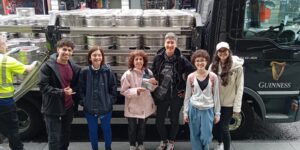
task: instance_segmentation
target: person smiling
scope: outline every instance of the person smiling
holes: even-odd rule
[[[187,75],[195,70],[193,66],[181,53],[181,52],[177,47],[177,38],[174,33],[170,32],[165,35],[165,40],[164,47],[158,51],[153,61],[152,70],[155,78],[158,82],[158,86],[153,93],[154,99],[157,106],[156,124],[161,141],[159,147],[158,145],[157,150],[163,150],[165,149],[170,150],[174,150],[174,143],[179,127],[179,115],[181,108],[183,104],[183,100],[185,88],[186,79]],[[170,106],[171,114],[170,119],[171,125],[170,134],[168,138],[165,123],[165,118]]]
[[[218,123],[220,119],[220,110],[219,89],[218,78],[216,74],[207,70],[210,60],[210,56],[206,50],[198,50],[193,53],[191,59],[192,63],[196,66],[197,70],[189,75],[187,81],[185,96],[184,105],[184,117],[183,121],[186,123],[189,123],[191,144],[192,144],[192,150],[209,150],[209,145],[212,140],[212,134],[213,122]]]
[[[242,100],[244,84],[244,79],[243,66],[244,60],[236,56],[232,56],[232,52],[227,42],[221,42],[216,45],[216,50],[210,70],[218,75],[220,82],[220,93],[221,113],[220,122],[216,126],[217,134],[217,138],[219,143],[215,149],[216,150],[230,150],[230,146],[231,138],[229,130],[229,125],[233,115],[238,115],[241,111]]]
[[[140,50],[131,51],[128,62],[128,66],[129,70],[126,71],[121,78],[121,91],[120,89],[121,94],[125,96],[125,100],[124,115],[128,120],[128,133],[130,146],[130,150],[145,150],[143,143],[146,131],[146,122],[148,117],[155,112],[156,108],[152,97],[150,93],[152,91],[157,87],[157,82],[153,76],[152,72],[147,68],[148,57],[144,51]],[[149,86],[142,86],[148,83],[151,85]],[[136,147],[136,141],[138,145]]]
[[[93,150],[98,150],[98,118],[100,118],[102,131],[103,131],[105,143],[105,150],[111,150],[112,137],[110,121],[111,121],[113,106],[117,99],[117,85],[115,76],[112,71],[109,65],[105,63],[105,58],[103,49],[98,46],[93,46],[88,53],[88,60],[89,66],[82,69],[80,76],[80,89],[82,100],[80,103],[84,108],[83,111],[88,123],[89,135],[90,140],[91,144]]]
[[[57,44],[57,53],[51,55],[49,59],[45,62],[41,68],[40,75],[40,79],[39,86],[43,97],[42,101],[42,105],[41,112],[43,113],[47,131],[48,135],[49,150],[66,150],[68,149],[71,130],[71,124],[73,119],[74,109],[74,104],[78,103],[80,97],[79,95],[78,78],[79,80],[80,67],[71,60],[70,59],[73,53],[74,46],[75,46],[73,42],[67,39],[61,39]]]

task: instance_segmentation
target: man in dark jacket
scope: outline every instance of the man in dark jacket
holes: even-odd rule
[[[61,39],[57,44],[57,53],[51,55],[49,59],[45,62],[41,68],[39,86],[42,93],[42,111],[46,125],[48,136],[48,140],[49,150],[67,150],[69,145],[69,141],[70,135],[71,125],[73,118],[74,104],[78,103],[80,97],[78,83],[79,81],[80,67],[70,60],[70,58],[73,52],[74,46],[73,42],[65,39]]]
[[[195,70],[194,69],[193,65],[182,55],[180,49],[176,48],[177,44],[177,36],[173,33],[167,33],[165,37],[165,41],[164,48],[160,49],[155,57],[153,62],[152,69],[154,76],[158,82],[159,85],[154,92],[153,95],[157,106],[156,123],[158,131],[161,137],[161,144],[157,148],[157,150],[163,149],[172,150],[174,149],[174,142],[178,131],[179,125],[179,115],[183,102],[185,86],[185,80],[188,74]],[[167,134],[164,122],[169,106],[171,113],[170,119],[171,123],[170,135],[168,139]]]

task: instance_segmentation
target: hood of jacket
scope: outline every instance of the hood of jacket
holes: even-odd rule
[[[244,61],[244,59],[242,59],[237,56],[232,56],[232,61],[233,61],[232,65],[231,70],[234,69],[240,68],[243,67]]]

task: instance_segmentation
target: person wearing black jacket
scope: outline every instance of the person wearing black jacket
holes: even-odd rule
[[[80,98],[78,85],[79,81],[80,67],[72,61],[71,62],[70,58],[73,52],[74,47],[74,43],[66,39],[63,39],[57,42],[57,53],[51,55],[49,59],[42,65],[40,73],[40,78],[39,87],[42,94],[42,106],[41,111],[44,117],[45,122],[48,135],[48,140],[49,150],[67,150],[69,145],[70,132],[71,128],[71,124],[73,119],[74,109],[74,105],[78,104]]]
[[[157,150],[165,149],[170,150],[174,150],[174,143],[179,127],[179,115],[181,108],[183,104],[184,92],[186,85],[186,79],[187,75],[195,70],[192,64],[182,55],[180,50],[176,47],[177,45],[177,36],[173,33],[167,33],[165,37],[165,41],[164,48],[160,49],[154,59],[152,67],[152,71],[155,78],[158,82],[158,86],[153,93],[154,99],[157,106],[156,123],[158,131],[160,135],[161,141],[160,145],[157,148]],[[171,114],[170,118],[171,126],[169,137],[167,137],[167,133],[164,122],[169,106],[170,108]]]
[[[105,58],[103,49],[98,46],[93,46],[88,53],[88,60],[89,66],[81,70],[80,77],[80,89],[82,100],[80,103],[84,108],[84,114],[87,120],[88,124],[89,132],[89,136],[91,144],[93,150],[98,150],[98,118],[101,122],[101,127],[103,132],[105,143],[105,150],[111,150],[112,136],[110,123],[112,115],[113,105],[117,99],[117,84],[114,73],[112,71],[109,65],[105,63]]]

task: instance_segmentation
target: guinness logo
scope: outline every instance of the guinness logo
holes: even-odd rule
[[[282,63],[276,61],[272,61],[270,64],[272,68],[272,73],[273,79],[277,81],[278,79],[279,81],[279,79],[283,73],[286,65],[286,62],[282,62]]]

